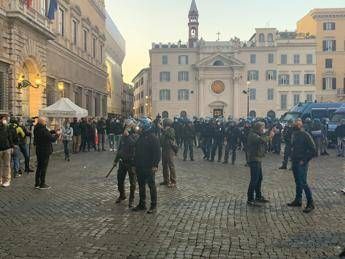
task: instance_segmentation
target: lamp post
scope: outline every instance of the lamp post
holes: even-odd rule
[[[64,99],[64,82],[58,82],[58,85],[57,86],[59,91],[60,91],[62,99],[63,97]]]
[[[251,82],[249,81],[247,81],[247,90],[243,90],[243,92],[242,93],[247,95],[247,117],[249,117],[250,113],[250,89],[249,87]]]

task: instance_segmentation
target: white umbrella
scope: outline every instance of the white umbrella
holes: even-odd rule
[[[87,110],[80,107],[67,98],[62,98],[55,103],[47,107],[42,109],[39,111],[39,115],[42,116],[50,118],[83,118],[88,116],[88,112]]]

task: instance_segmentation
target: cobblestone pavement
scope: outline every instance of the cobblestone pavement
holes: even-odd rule
[[[288,208],[285,204],[294,198],[294,185],[291,171],[276,170],[282,159],[275,155],[268,155],[264,163],[264,194],[272,202],[261,208],[250,208],[246,206],[246,193],[249,177],[248,168],[244,167],[243,153],[239,158],[238,164],[234,166],[202,161],[200,153],[197,153],[197,162],[184,162],[177,158],[178,188],[174,189],[158,186],[159,206],[157,214],[136,213],[129,211],[126,203],[119,205],[115,204],[116,192],[116,174],[105,180],[105,175],[111,166],[114,154],[97,152],[74,155],[70,163],[65,162],[60,154],[51,159],[47,182],[54,187],[47,191],[33,190],[33,174],[14,180],[10,189],[0,189],[0,258],[177,258],[335,258],[345,244],[345,196],[338,191],[345,186],[345,161],[335,158],[334,152],[330,158],[318,158],[312,162],[309,177],[314,194],[317,209],[307,216],[299,209]],[[160,171],[157,178],[157,184],[163,179]]]

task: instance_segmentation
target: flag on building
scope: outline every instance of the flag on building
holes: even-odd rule
[[[30,0],[25,0],[25,3],[28,8],[31,8],[32,6],[32,2],[34,1]]]
[[[53,20],[55,16],[55,13],[57,10],[58,5],[57,0],[48,0],[47,3],[48,10],[47,13],[47,17],[49,20]]]

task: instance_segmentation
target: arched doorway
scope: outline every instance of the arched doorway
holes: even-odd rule
[[[38,116],[39,111],[42,107],[42,97],[44,85],[42,76],[38,65],[36,61],[32,58],[28,58],[23,63],[19,77],[17,86],[21,96],[21,115],[24,117],[31,117]],[[27,84],[23,84],[24,81]]]
[[[273,111],[271,110],[267,112],[267,117],[270,117],[272,120],[276,118],[276,113]]]
[[[252,110],[251,112],[250,110],[249,116],[252,118],[256,118],[256,111]]]

